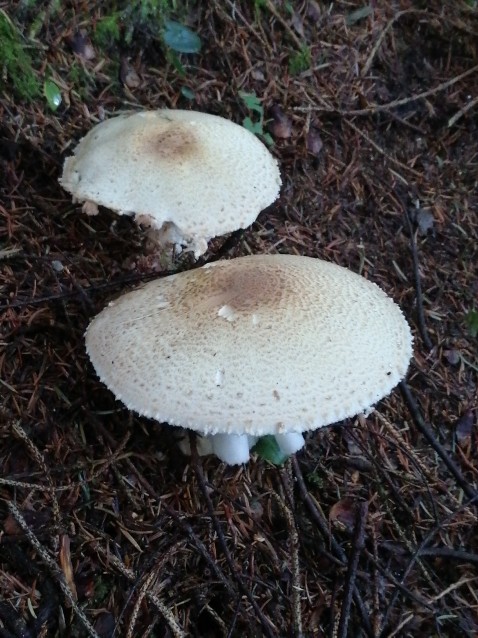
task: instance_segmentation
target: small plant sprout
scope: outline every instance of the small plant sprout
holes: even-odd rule
[[[303,72],[309,69],[311,65],[312,57],[310,48],[307,46],[303,46],[300,51],[294,53],[289,60],[289,70],[292,75],[298,75]]]
[[[239,96],[251,113],[251,116],[248,116],[243,119],[243,126],[250,132],[259,137],[269,146],[273,146],[274,142],[273,138],[268,132],[264,130],[264,108],[255,93],[250,93],[239,91]]]

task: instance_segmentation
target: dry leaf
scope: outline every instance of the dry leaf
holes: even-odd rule
[[[315,22],[319,21],[321,17],[322,13],[322,11],[318,3],[314,0],[310,0],[307,7],[307,15],[309,19]]]
[[[434,221],[434,217],[432,212],[428,209],[418,209],[415,214],[415,220],[417,224],[420,235],[425,235],[428,231],[433,229]]]
[[[33,532],[38,533],[41,529],[47,525],[51,518],[51,513],[47,510],[42,510],[40,513],[32,510],[22,510],[22,515],[28,526]],[[24,534],[22,529],[15,519],[12,514],[8,514],[3,523],[4,532],[8,535],[15,535]]]
[[[70,545],[70,540],[68,534],[63,534],[60,538],[60,546],[59,557],[60,565],[64,575],[67,584],[72,594],[75,601],[77,600],[77,595],[76,586],[74,580],[73,569],[71,560]]]
[[[457,365],[459,364],[461,360],[460,353],[455,349],[452,349],[444,351],[444,355],[450,365]]]
[[[269,125],[269,129],[274,137],[279,138],[286,139],[290,137],[292,132],[292,126],[291,122],[289,118],[284,112],[279,105],[274,105],[271,109],[272,120]]]
[[[475,421],[473,411],[469,409],[458,419],[455,430],[456,438],[459,443],[466,443],[470,439]]]
[[[355,525],[356,509],[355,501],[348,497],[340,500],[331,507],[329,514],[329,519],[331,523],[349,531],[353,531]]]
[[[96,54],[90,40],[87,36],[85,30],[80,30],[75,33],[70,40],[69,43],[74,53],[81,57],[85,60],[91,60],[95,58]]]
[[[3,523],[3,530],[5,534],[10,535],[17,535],[22,533],[22,530],[12,515],[13,514],[8,514]]]
[[[317,157],[318,157],[322,149],[323,145],[319,132],[315,127],[311,127],[308,132],[306,142],[306,147],[309,153]]]
[[[303,37],[305,36],[304,31],[304,27],[301,16],[296,12],[294,12],[291,19],[291,25],[298,34],[299,36]]]
[[[139,76],[132,66],[130,64],[129,60],[126,56],[122,56],[120,62],[120,73],[119,71],[120,80],[124,85],[131,89],[136,88],[140,85],[141,81]]]

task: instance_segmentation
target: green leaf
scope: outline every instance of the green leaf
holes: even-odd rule
[[[195,94],[190,88],[186,86],[182,86],[181,89],[181,93],[186,99],[191,100],[195,100]]]
[[[52,111],[56,111],[62,102],[62,98],[60,90],[58,86],[54,82],[50,80],[45,80],[43,88],[43,92],[49,106]]]
[[[181,24],[171,20],[165,20],[165,28],[163,32],[164,43],[173,50],[179,53],[198,53],[201,49],[202,43],[199,37],[195,32]]]
[[[173,65],[177,72],[180,77],[185,78],[186,76],[186,71],[180,60],[178,56],[171,48],[166,51],[166,59]]]
[[[256,135],[262,135],[263,131],[263,127],[261,122],[253,122],[250,117],[246,117],[243,121],[243,125],[247,130]]]
[[[475,338],[478,336],[478,310],[472,309],[468,311],[465,317],[466,323],[471,336]]]
[[[271,147],[272,145],[273,147],[275,143],[273,137],[267,132],[266,132],[262,134],[262,136],[266,144]]]
[[[373,10],[371,6],[367,5],[352,12],[347,16],[345,21],[347,26],[351,26],[372,14]]]
[[[281,465],[288,459],[288,455],[281,451],[275,437],[271,435],[266,435],[258,440],[252,450],[264,459],[275,465]]]
[[[239,91],[239,96],[243,101],[247,108],[258,113],[262,118],[263,114],[263,107],[260,100],[255,93],[250,93]]]

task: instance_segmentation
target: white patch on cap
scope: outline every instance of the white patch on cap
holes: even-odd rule
[[[219,368],[216,372],[215,377],[215,385],[218,387],[222,386],[224,379],[224,370],[220,369]]]
[[[232,307],[226,304],[227,305],[222,306],[218,311],[218,316],[223,318],[230,322],[234,321],[237,317],[237,315]]]

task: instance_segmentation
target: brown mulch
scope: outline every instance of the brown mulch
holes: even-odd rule
[[[265,636],[476,636],[478,632],[478,463],[477,458],[478,348],[466,316],[478,303],[478,8],[466,0],[373,2],[367,15],[354,14],[364,3],[339,1],[333,3],[213,0],[207,3],[182,3],[177,17],[202,36],[201,54],[179,56],[186,73],[182,76],[145,25],[138,25],[130,42],[99,47],[94,31],[108,10],[97,3],[73,2],[56,12],[53,3],[0,3],[25,35],[43,10],[31,47],[40,78],[49,76],[61,88],[63,103],[52,113],[42,98],[28,104],[16,98],[7,78],[0,91],[0,638],[50,636],[200,637]],[[226,467],[215,458],[189,459],[178,452],[173,429],[130,414],[97,379],[84,351],[83,334],[89,321],[114,295],[159,272],[142,253],[143,238],[131,221],[107,211],[88,219],[58,185],[62,163],[78,139],[98,121],[122,109],[171,107],[203,110],[240,122],[249,114],[238,91],[255,92],[262,102],[284,181],[280,199],[247,231],[213,241],[203,261],[255,253],[283,252],[323,258],[348,267],[382,286],[402,307],[415,335],[415,354],[406,382],[378,405],[376,413],[309,434],[306,448],[281,468],[255,458],[245,467]],[[304,46],[309,47],[311,64],[292,74],[290,66]],[[91,41],[87,56],[75,37],[80,28]],[[172,267],[183,270],[194,264],[183,256]],[[185,96],[184,87],[194,92],[194,101]]]

